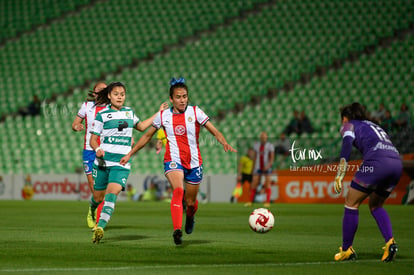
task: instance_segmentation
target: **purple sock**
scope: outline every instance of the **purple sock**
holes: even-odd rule
[[[343,242],[342,247],[343,251],[346,251],[351,245],[352,247],[353,240],[358,227],[359,218],[359,214],[358,209],[353,209],[345,208],[343,220],[342,230],[343,238]]]
[[[380,229],[382,235],[383,235],[386,244],[393,236],[392,231],[392,227],[390,219],[387,212],[384,208],[380,207],[373,210],[371,213],[374,218],[375,219],[379,229]]]

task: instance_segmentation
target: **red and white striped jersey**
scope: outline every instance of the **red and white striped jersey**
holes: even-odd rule
[[[84,148],[86,150],[93,150],[93,149],[90,145],[90,135],[91,137],[90,129],[92,129],[92,126],[97,113],[101,110],[105,108],[105,105],[101,105],[95,106],[95,102],[93,101],[85,101],[79,110],[77,115],[81,118],[85,120],[85,125]],[[99,141],[98,139],[98,143],[99,145]]]
[[[255,171],[259,169],[263,171],[265,166],[269,164],[270,153],[275,151],[274,150],[274,146],[272,143],[268,142],[267,141],[264,145],[261,142],[255,143],[253,149],[255,150],[256,154],[255,168],[254,169]]]
[[[187,106],[186,110],[182,113],[174,113],[172,108],[158,112],[152,123],[153,126],[158,129],[162,128],[164,131],[167,138],[166,151],[164,157],[164,162],[174,161],[182,165],[185,169],[190,169],[198,167],[202,165],[202,160],[199,148],[199,135],[200,127],[206,124],[209,118],[198,106]]]

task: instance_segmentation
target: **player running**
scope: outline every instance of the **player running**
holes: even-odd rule
[[[341,133],[343,140],[338,173],[335,179],[335,192],[340,193],[342,189],[342,181],[345,175],[348,161],[352,150],[353,145],[363,154],[363,162],[359,170],[355,174],[346,197],[342,228],[342,235],[343,241],[338,253],[333,257],[337,261],[351,260],[356,258],[356,253],[352,246],[355,234],[358,226],[359,214],[358,210],[361,203],[369,196],[369,207],[372,215],[376,222],[385,242],[384,251],[381,259],[384,263],[391,261],[395,258],[398,248],[393,236],[392,227],[390,219],[387,212],[383,207],[385,201],[398,183],[402,173],[402,162],[398,152],[383,129],[371,121],[368,121],[363,108],[359,103],[354,103],[341,108],[341,114],[342,124]]]
[[[125,185],[130,172],[130,163],[127,162],[120,166],[120,161],[123,156],[130,151],[132,143],[132,132],[134,128],[142,132],[150,126],[156,114],[144,121],[140,121],[131,108],[123,106],[126,94],[126,88],[121,82],[115,82],[110,84],[98,94],[97,101],[108,104],[105,108],[97,114],[91,132],[90,145],[96,153],[96,158],[93,165],[93,169],[92,173],[95,181],[93,195],[91,196],[90,207],[92,212],[104,199],[104,204],[96,230],[94,231],[92,239],[93,243],[98,243],[103,238],[104,230],[112,215],[114,210],[117,197],[121,191],[125,189]],[[165,103],[160,106],[160,111],[169,106]],[[100,137],[101,144],[97,143]]]
[[[164,131],[167,138],[166,151],[164,155],[164,166],[165,174],[173,190],[170,208],[174,232],[173,235],[174,242],[178,245],[182,243],[182,229],[184,185],[185,180],[185,198],[187,207],[186,214],[185,233],[192,234],[194,227],[194,217],[198,207],[198,201],[196,198],[203,175],[203,170],[201,154],[199,148],[199,132],[202,125],[216,138],[219,143],[223,145],[224,151],[238,152],[227,143],[221,132],[217,130],[213,124],[209,121],[209,117],[198,107],[188,105],[188,88],[183,77],[177,80],[174,78],[170,81],[169,99],[173,106],[169,109],[158,112],[152,124],[152,126],[140,139],[129,153],[120,160],[122,165],[127,164],[131,156],[137,152],[147,144],[155,133],[160,129]]]
[[[83,157],[84,171],[86,175],[89,187],[91,193],[93,193],[93,187],[94,183],[92,175],[92,166],[95,159],[96,154],[90,145],[90,137],[91,135],[90,130],[96,115],[99,111],[105,108],[106,104],[96,104],[96,100],[99,92],[108,86],[103,82],[99,82],[94,85],[93,90],[89,93],[89,97],[82,105],[76,117],[73,122],[72,127],[73,131],[80,131],[85,130],[84,142]],[[87,218],[87,224],[89,228],[93,228],[96,224],[96,213],[91,211],[89,207]],[[82,123],[85,119],[85,128]],[[100,204],[99,208],[103,207]],[[98,141],[99,144],[99,138]]]

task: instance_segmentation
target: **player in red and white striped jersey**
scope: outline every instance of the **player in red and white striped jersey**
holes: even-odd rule
[[[251,206],[254,200],[256,194],[256,190],[260,182],[262,176],[264,176],[264,189],[266,194],[266,198],[265,207],[270,207],[271,189],[271,179],[272,169],[274,158],[274,145],[267,141],[268,137],[266,132],[261,132],[260,137],[260,142],[255,143],[253,148],[255,152],[255,156],[254,159],[255,163],[253,171],[253,178],[250,193],[250,201],[245,204],[245,206]]]
[[[170,101],[173,106],[169,109],[159,112],[154,119],[152,126],[140,139],[129,153],[121,160],[121,164],[127,163],[130,157],[146,145],[151,139],[154,134],[160,129],[164,131],[167,138],[166,151],[164,157],[164,166],[165,174],[173,190],[173,196],[171,200],[171,212],[174,232],[173,235],[174,241],[177,245],[182,243],[182,216],[183,206],[182,201],[184,194],[184,180],[185,182],[185,197],[187,208],[185,230],[187,234],[191,234],[194,227],[194,216],[198,207],[197,195],[203,174],[202,159],[199,148],[199,134],[202,125],[212,134],[223,147],[225,151],[238,152],[228,144],[221,132],[209,121],[209,117],[198,107],[188,105],[188,88],[183,78],[177,79],[173,78],[170,83]]]
[[[98,82],[93,86],[93,91],[89,93],[90,98],[89,98],[84,102],[79,110],[77,115],[73,122],[72,127],[73,131],[80,131],[85,130],[84,142],[83,159],[84,169],[88,182],[91,193],[93,193],[93,189],[94,181],[92,175],[92,166],[94,162],[96,153],[92,148],[89,143],[91,134],[89,130],[92,129],[92,125],[94,121],[96,115],[100,110],[104,109],[106,105],[96,105],[97,94],[103,89],[108,86],[102,82]],[[95,215],[89,211],[87,218],[88,227],[93,228],[95,225]],[[86,127],[82,124],[84,119]],[[99,207],[101,208],[103,204]]]

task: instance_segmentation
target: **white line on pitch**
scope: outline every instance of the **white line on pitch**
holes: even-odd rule
[[[274,267],[295,266],[318,265],[348,264],[349,263],[380,263],[380,260],[355,260],[357,261],[352,261],[336,262],[332,261],[328,262],[308,262],[286,263],[258,263],[222,264],[199,264],[177,265],[163,265],[139,266],[117,267],[82,268],[39,268],[17,269],[0,269],[0,272],[7,272],[11,273],[16,272],[45,272],[84,271],[113,271],[132,270],[149,269],[153,269],[190,268],[199,267],[197,268],[208,267],[256,267],[263,267],[267,266]],[[394,263],[405,262],[414,262],[414,259],[397,259]]]

